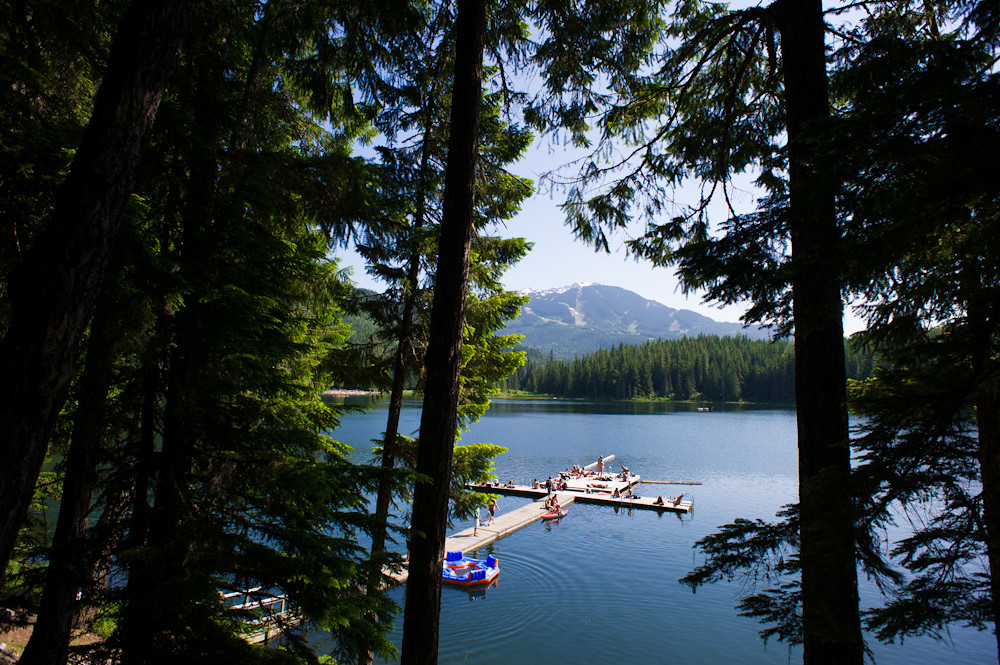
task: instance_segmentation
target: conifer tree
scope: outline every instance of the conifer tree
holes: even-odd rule
[[[610,87],[622,101],[610,100],[602,129],[606,138],[620,136],[637,147],[616,165],[588,163],[567,204],[569,222],[580,237],[606,249],[608,231],[627,226],[636,208],[650,220],[645,234],[628,244],[633,252],[658,264],[678,266],[688,289],[707,288],[708,297],[725,303],[750,298],[754,304],[745,321],[773,320],[784,333],[794,331],[800,474],[800,502],[798,531],[804,659],[805,663],[861,663],[863,654],[854,553],[854,511],[848,485],[850,466],[845,369],[843,359],[841,233],[835,213],[835,188],[819,168],[814,136],[823,136],[829,124],[831,100],[828,90],[822,2],[779,0],[766,6],[732,11],[715,4],[682,3],[665,31],[677,45],[657,54],[651,73],[611,79]],[[732,175],[751,166],[760,170],[758,181],[773,194],[770,204],[760,216],[735,217],[722,226],[727,233],[717,240],[711,236],[706,210],[716,188],[728,195]],[[693,211],[664,223],[658,217],[669,210],[672,188],[689,179],[701,180],[706,193]],[[560,107],[561,116],[582,119],[577,103]],[[591,190],[616,172],[623,174],[595,196]],[[682,398],[691,388],[681,385]]]
[[[898,513],[921,515],[923,524],[894,546],[887,561],[874,549],[873,565],[886,566],[891,583],[888,603],[869,614],[869,625],[882,640],[917,634],[939,635],[953,621],[995,631],[1000,615],[1000,569],[997,443],[1000,439],[998,388],[997,274],[998,188],[992,176],[1000,149],[1000,134],[997,127],[996,12],[984,4],[953,8],[959,13],[928,17],[886,16],[868,23],[869,42],[857,48],[856,75],[848,82],[861,88],[851,114],[845,117],[838,148],[855,170],[844,195],[859,234],[855,242],[876,248],[863,267],[880,277],[858,285],[867,298],[868,329],[857,340],[878,349],[885,362],[872,379],[854,386],[855,405],[867,416],[858,443],[862,461],[856,472],[862,504],[861,525],[876,541]],[[879,142],[866,145],[853,139],[857,126],[880,126]],[[895,574],[897,564],[909,570],[907,576]],[[885,63],[893,64],[887,78]]]
[[[121,19],[87,126],[67,177],[53,201],[52,216],[35,240],[28,255],[5,275],[10,314],[0,346],[0,372],[8,379],[0,384],[0,455],[21,461],[20,473],[0,475],[0,583],[6,571],[58,415],[65,401],[80,345],[102,282],[111,247],[136,176],[140,155],[156,114],[192,2],[133,2]]]

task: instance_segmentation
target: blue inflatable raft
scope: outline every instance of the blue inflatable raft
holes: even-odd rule
[[[491,555],[484,559],[467,558],[462,551],[446,552],[442,575],[442,579],[444,583],[461,586],[477,586],[491,583],[499,574],[499,566],[497,558]]]

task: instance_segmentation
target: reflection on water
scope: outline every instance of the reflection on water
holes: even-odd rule
[[[696,481],[702,485],[638,485],[638,494],[673,496],[684,490],[694,498],[694,511],[688,515],[573,504],[564,519],[531,525],[493,544],[486,552],[499,557],[502,570],[495,586],[482,590],[446,589],[442,596],[439,663],[510,664],[557,660],[596,664],[717,663],[782,664],[801,661],[801,652],[772,642],[766,649],[757,636],[760,626],[734,610],[741,588],[734,584],[716,584],[693,592],[676,581],[701,561],[693,543],[736,517],[771,519],[782,505],[795,501],[797,466],[794,411],[752,408],[696,412],[693,406],[656,403],[600,403],[498,399],[480,422],[463,435],[462,443],[489,442],[509,448],[496,462],[498,478],[523,483],[614,453],[613,469],[623,463],[647,480]],[[958,627],[950,632],[955,646],[911,638],[901,647],[869,643],[880,665],[942,662],[967,664],[997,662],[992,635]],[[358,459],[370,459],[370,442],[384,427],[385,409],[379,408],[369,413],[349,416],[334,436],[356,447]],[[419,404],[410,403],[402,415],[401,432],[414,433],[419,421]],[[502,496],[500,511],[516,508],[528,500]],[[862,597],[874,598],[873,588],[865,584]],[[402,616],[393,638],[399,645]],[[402,604],[402,589],[393,595]]]

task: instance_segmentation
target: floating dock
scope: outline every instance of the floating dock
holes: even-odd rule
[[[625,494],[619,497],[614,497],[606,490],[585,492],[575,491],[562,491],[558,492],[561,504],[564,496],[571,497],[576,503],[581,503],[622,507],[688,513],[693,509],[693,501],[685,494],[675,497],[663,497],[663,506],[656,503],[658,497],[652,496],[635,497],[630,494]],[[547,493],[545,489],[533,489],[529,486],[487,485],[466,485],[467,489],[479,492],[538,499],[546,497]]]
[[[558,482],[566,484],[565,489],[552,491],[563,508],[574,502],[610,506],[618,508],[654,510],[659,512],[690,513],[694,503],[686,493],[675,497],[662,497],[662,503],[658,503],[658,496],[633,496],[631,490],[641,482],[657,482],[653,481],[642,481],[639,475],[630,473],[626,477],[606,471],[600,474],[577,476],[564,472],[559,474]],[[445,551],[461,551],[467,555],[539,520],[547,510],[544,506],[544,499],[551,494],[544,486],[537,488],[527,485],[497,484],[466,485],[467,489],[478,492],[533,499],[532,503],[496,516],[493,524],[487,527],[485,519],[478,529],[478,535],[474,535],[475,527],[470,527],[446,538]],[[386,573],[398,584],[405,583],[409,575],[405,567],[399,571]],[[613,454],[602,457],[605,464],[616,458]],[[596,462],[582,468],[588,470],[597,468]],[[620,496],[613,496],[616,489]]]
[[[487,526],[488,517],[483,519],[476,536],[477,529],[473,526],[447,537],[445,543],[445,551],[461,551],[466,554],[480,549],[541,519],[548,510],[544,505],[545,491],[543,490],[539,498],[534,502],[495,516],[493,525]],[[559,503],[564,508],[580,498],[579,494],[567,492],[556,492]],[[399,584],[405,583],[408,577],[408,571],[405,567],[399,572],[386,573]]]
[[[694,507],[690,496],[684,493],[674,497],[662,497],[662,503],[658,503],[659,496],[633,496],[633,488],[640,483],[669,484],[699,484],[701,483],[661,481],[643,481],[639,475],[630,473],[626,476],[605,471],[601,474],[578,476],[565,472],[560,473],[555,481],[566,485],[564,490],[559,490],[560,496],[566,495],[573,496],[577,502],[602,505],[687,513]],[[505,484],[466,485],[468,489],[479,492],[508,495],[536,499],[547,496],[548,491],[544,486],[537,488],[527,485]],[[605,463],[616,458],[614,454],[602,457]],[[582,468],[589,470],[597,467],[596,462]],[[614,496],[616,490],[620,496]]]

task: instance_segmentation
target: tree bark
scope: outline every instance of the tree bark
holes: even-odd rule
[[[112,382],[115,342],[120,336],[119,303],[105,300],[95,315],[89,338],[85,366],[78,389],[79,399],[70,446],[67,456],[63,492],[38,614],[30,639],[19,662],[28,665],[60,665],[67,662],[69,644],[79,605],[76,595],[86,585],[90,559],[85,546],[87,519],[90,509],[92,487],[97,468],[97,455],[104,437],[107,397]]]
[[[58,195],[51,222],[22,263],[9,276],[9,294],[12,313],[10,327],[0,347],[0,458],[18,461],[11,471],[0,476],[0,584],[17,540],[57,417],[64,404],[82,339],[103,280],[108,256],[119,226],[120,217],[133,186],[143,144],[150,131],[191,6],[192,0],[152,0],[132,3],[123,18],[111,50],[108,68],[95,98],[94,109],[69,174]]]
[[[822,177],[815,150],[803,136],[829,117],[822,0],[779,0],[770,6],[780,31],[788,141],[790,225],[792,248],[792,277],[800,499],[800,552],[804,664],[861,665],[863,658],[855,554],[854,509],[850,485],[850,454],[843,338],[843,312],[839,256],[840,236],[835,213],[834,188]]]
[[[440,609],[441,577],[454,443],[456,436],[465,306],[468,283],[470,250],[474,224],[474,201],[482,84],[482,64],[486,9],[485,0],[459,0],[456,21],[457,44],[442,222],[426,368],[425,397],[421,420],[417,471],[428,476],[431,482],[417,483],[414,494],[411,525],[410,572],[407,586],[401,657],[401,665],[433,664],[437,662]]]

